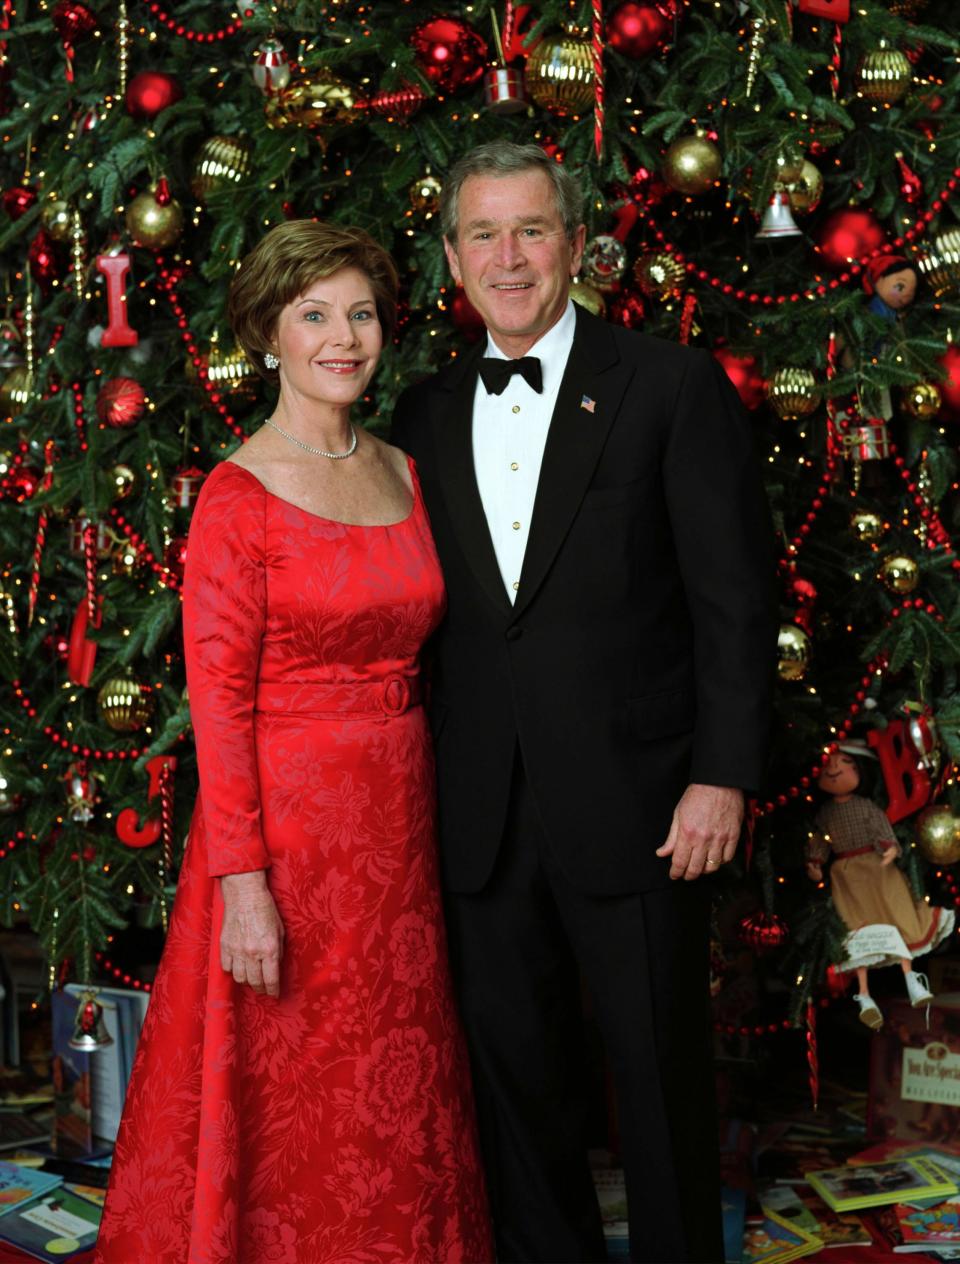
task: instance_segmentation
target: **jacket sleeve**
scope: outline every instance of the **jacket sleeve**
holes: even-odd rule
[[[677,394],[663,459],[664,487],[680,569],[693,624],[697,713],[690,781],[757,791],[765,763],[775,677],[777,615],[773,532],[747,420],[735,391],[720,365],[706,351],[691,351]]]
[[[254,726],[254,702],[266,610],[266,582],[264,536],[265,491],[252,474],[225,460],[209,475],[197,503],[189,534],[183,596],[184,643],[191,716],[195,734],[208,874],[212,876],[266,869],[271,862],[263,840]]]

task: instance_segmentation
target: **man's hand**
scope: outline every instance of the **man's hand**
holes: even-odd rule
[[[225,875],[220,878],[224,907],[224,917],[220,940],[221,963],[224,970],[232,974],[238,984],[248,984],[258,993],[278,997],[280,963],[283,950],[284,929],[274,901],[267,885],[265,872],[261,870],[248,873]]]
[[[736,850],[744,814],[744,797],[741,789],[695,784],[690,784],[676,807],[667,841],[655,852],[659,857],[671,856],[670,878],[692,880],[704,873],[716,872],[720,865],[732,859]]]

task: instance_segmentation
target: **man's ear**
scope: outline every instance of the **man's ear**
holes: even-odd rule
[[[458,256],[456,250],[447,237],[443,237],[443,244],[445,253],[451,273],[456,284],[461,285],[462,279]]]
[[[586,225],[580,224],[576,229],[571,240],[571,276],[575,276],[579,273],[586,241]]]

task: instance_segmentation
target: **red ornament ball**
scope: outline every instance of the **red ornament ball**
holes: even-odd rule
[[[621,325],[629,329],[639,329],[643,327],[646,315],[642,296],[637,292],[628,290],[621,292],[614,296],[608,307],[608,320]]]
[[[486,327],[482,317],[467,297],[464,289],[458,288],[449,304],[450,315],[454,325],[458,331],[467,341],[472,342],[478,341],[486,333]]]
[[[776,914],[767,914],[763,912],[757,912],[742,918],[738,928],[738,937],[742,943],[756,952],[761,953],[780,947],[786,942],[789,933],[787,923]]]
[[[179,81],[174,75],[159,71],[141,71],[130,80],[127,88],[125,100],[127,111],[137,119],[152,120],[164,110],[179,101],[183,95],[183,90]]]
[[[884,245],[886,238],[882,227],[871,210],[847,207],[839,209],[831,213],[820,226],[818,240],[821,256],[828,267],[837,271],[847,270],[851,261],[857,261]]]
[[[53,239],[45,229],[40,229],[33,238],[28,249],[28,258],[30,273],[44,293],[49,292],[60,273],[60,264]]]
[[[143,414],[146,404],[146,392],[140,383],[130,377],[116,377],[105,382],[97,396],[96,409],[99,419],[106,425],[119,428],[132,426]]]
[[[832,964],[827,967],[825,982],[826,991],[832,998],[837,999],[845,995],[854,976],[850,973],[838,971],[836,967]]]
[[[52,11],[52,20],[64,44],[73,44],[90,35],[97,29],[98,19],[95,13],[86,5],[77,0],[58,0]]]
[[[714,348],[713,355],[723,368],[735,388],[745,408],[749,410],[757,409],[765,400],[765,385],[756,360],[753,356],[736,354],[726,348]]]
[[[42,471],[25,465],[20,465],[7,477],[7,487],[9,498],[20,505],[33,497],[41,482],[43,477]]]
[[[946,379],[937,383],[941,398],[940,417],[950,421],[960,421],[960,344],[950,344],[939,362],[946,374]]]
[[[489,56],[486,42],[467,22],[448,16],[439,16],[417,25],[410,37],[410,43],[422,71],[440,92],[448,93],[469,87],[478,82],[482,76]]]
[[[4,191],[2,198],[3,208],[11,220],[17,220],[36,203],[38,195],[36,189],[30,186],[18,185]]]
[[[630,58],[642,58],[654,52],[669,40],[673,32],[674,9],[672,4],[656,4],[648,0],[627,0],[610,14],[606,27],[606,33],[609,44],[614,50]]]

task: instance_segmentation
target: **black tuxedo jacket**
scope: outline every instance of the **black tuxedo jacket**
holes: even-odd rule
[[[669,863],[653,854],[666,838],[675,804],[689,782],[756,789],[761,776],[775,671],[776,617],[772,533],[747,424],[735,391],[710,354],[610,325],[577,308],[575,337],[550,425],[515,605],[510,603],[499,570],[478,491],[472,453],[472,404],[484,342],[399,398],[392,437],[416,462],[447,586],[448,611],[432,646],[431,720],[436,740],[441,860],[446,883],[454,891],[478,891],[491,872],[503,829],[517,742],[548,840],[569,879],[591,894],[618,894],[667,885]]]

